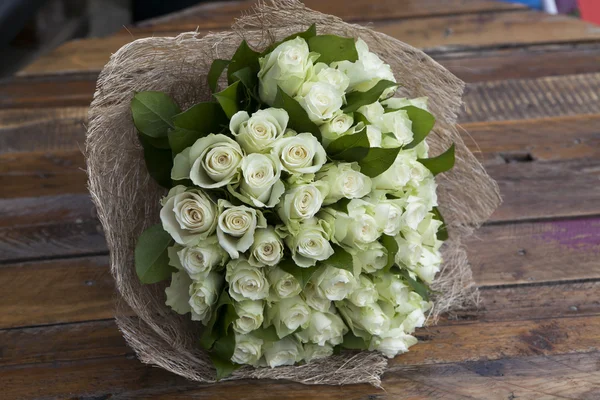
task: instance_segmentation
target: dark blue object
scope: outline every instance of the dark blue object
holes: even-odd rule
[[[520,3],[532,8],[540,10],[543,10],[543,4],[542,0],[500,0],[502,1],[512,3]]]

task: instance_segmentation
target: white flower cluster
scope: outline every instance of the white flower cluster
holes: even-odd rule
[[[229,132],[204,136],[175,157],[171,179],[190,183],[173,187],[162,202],[161,222],[176,243],[169,251],[170,265],[177,269],[166,292],[168,305],[179,314],[191,313],[191,319],[208,323],[223,290],[227,291],[238,317],[233,323],[235,339],[234,363],[275,367],[330,356],[348,333],[362,339],[370,350],[377,350],[391,358],[418,341],[411,334],[424,323],[430,304],[412,289],[406,277],[396,272],[404,271],[411,279],[431,283],[441,264],[437,232],[442,224],[431,211],[437,204],[435,177],[416,159],[428,156],[426,142],[401,151],[390,168],[374,178],[363,174],[357,162],[333,161],[325,149],[338,138],[367,131],[370,147],[391,148],[403,147],[413,141],[412,123],[403,107],[410,106],[426,109],[426,99],[389,98],[396,88],[388,88],[378,100],[346,114],[343,110],[348,93],[368,91],[383,79],[396,82],[391,69],[359,39],[356,43],[358,60],[327,64],[317,62],[320,54],[310,52],[306,41],[300,37],[284,42],[260,60],[258,96],[268,106],[252,114],[242,110],[230,118]],[[274,107],[278,87],[299,103],[322,134],[321,142],[312,133],[296,132],[288,127],[290,117],[284,109]],[[338,250],[350,255],[353,263],[342,268],[329,262]],[[381,242],[388,236],[398,248],[393,269],[388,268],[388,247]],[[265,339],[264,329],[275,329],[276,339]],[[283,266],[286,261],[298,270],[295,274]],[[311,271],[310,280],[302,281],[303,271]]]

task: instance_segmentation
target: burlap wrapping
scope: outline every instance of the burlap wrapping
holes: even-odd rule
[[[488,218],[500,202],[498,188],[463,142],[455,126],[456,115],[460,108],[463,83],[421,51],[388,36],[361,26],[345,23],[336,17],[312,11],[296,0],[258,3],[251,15],[244,16],[235,23],[231,32],[216,33],[201,37],[192,32],[173,37],[159,37],[140,39],[124,46],[112,56],[100,75],[90,111],[86,147],[90,191],[102,223],[111,257],[111,268],[122,303],[117,309],[116,320],[125,338],[142,362],[156,365],[192,380],[202,382],[214,382],[215,372],[206,354],[197,347],[200,325],[190,321],[189,315],[179,316],[165,305],[164,284],[144,285],[137,278],[134,266],[134,250],[137,238],[145,228],[158,222],[159,200],[165,193],[148,175],[130,112],[130,102],[135,92],[150,90],[167,92],[184,109],[198,102],[212,99],[205,77],[214,58],[230,58],[244,37],[253,48],[262,49],[273,42],[316,23],[318,32],[361,38],[386,62],[390,64],[401,86],[396,96],[411,97],[428,96],[430,109],[437,119],[435,129],[427,139],[433,155],[438,154],[452,143],[456,143],[456,164],[453,170],[438,177],[440,208],[450,228],[450,239],[443,247],[444,267],[434,286],[439,292],[431,319],[435,320],[441,313],[472,307],[477,303],[477,294],[461,239]],[[387,359],[374,351],[338,355],[302,366],[257,369],[245,367],[235,372],[229,379],[254,378],[286,379],[307,384],[344,384],[365,382],[379,386],[381,374],[386,370]]]

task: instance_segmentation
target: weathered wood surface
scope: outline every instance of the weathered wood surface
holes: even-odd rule
[[[500,45],[521,46],[576,42],[597,42],[600,38],[600,28],[563,16],[552,16],[532,11],[515,11],[513,12],[491,12],[433,17],[411,18],[407,20],[390,20],[374,22],[373,27],[380,31],[416,47],[421,48],[434,55],[467,49],[473,50],[491,48]],[[122,46],[135,39],[157,35],[144,29],[138,30],[134,28],[120,34],[105,38],[98,38],[68,42],[32,63],[18,74],[22,76],[35,75],[44,75],[50,73],[88,73],[101,70],[111,55]],[[196,22],[190,25],[179,24],[170,31],[161,31],[160,36],[175,36],[181,32],[194,31],[199,26]],[[220,27],[208,27],[200,26],[199,35],[214,31],[227,29],[229,22]]]
[[[385,399],[600,399],[600,357],[597,332],[600,327],[600,97],[600,29],[576,20],[524,11],[522,7],[506,3],[474,0],[407,0],[401,7],[391,0],[374,3],[307,0],[307,5],[358,23],[375,21],[374,27],[424,49],[469,84],[465,96],[465,110],[460,117],[465,141],[499,183],[505,201],[490,221],[466,242],[475,280],[481,289],[482,308],[442,318],[439,325],[418,330],[421,342],[408,353],[391,361],[383,382],[384,391],[364,385],[338,387],[310,386],[271,381],[245,381],[202,386],[140,363],[126,346],[111,317],[115,298],[105,242],[85,185],[83,147],[87,108],[93,94],[97,74],[112,52],[135,37],[179,32],[200,26],[200,31],[225,29],[239,12],[252,4],[251,0],[199,6],[194,14],[154,21],[107,38],[68,43],[35,63],[14,79],[0,81],[0,291],[0,381],[3,398],[156,398],[291,399],[318,398]]]

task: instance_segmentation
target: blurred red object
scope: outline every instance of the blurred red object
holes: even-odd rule
[[[582,19],[596,24],[600,24],[600,0],[578,0],[579,8]]]

